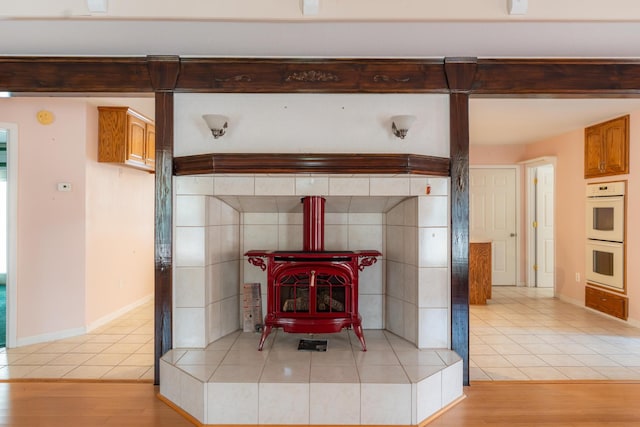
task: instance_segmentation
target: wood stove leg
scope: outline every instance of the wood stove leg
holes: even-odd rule
[[[360,342],[362,347],[362,351],[367,351],[366,349],[366,345],[361,324],[359,322],[358,324],[354,324],[354,331]]]
[[[264,343],[267,337],[270,333],[272,328],[272,326],[269,326],[265,325],[262,332],[258,348],[259,351],[262,351]]]

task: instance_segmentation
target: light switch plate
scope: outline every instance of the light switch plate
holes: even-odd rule
[[[321,0],[302,0],[302,7],[303,15],[317,15],[319,12],[319,1]]]
[[[107,11],[107,0],[87,0],[87,4],[89,12],[94,13],[106,13]]]
[[[508,11],[510,15],[523,15],[527,13],[528,5],[528,0],[507,0]]]

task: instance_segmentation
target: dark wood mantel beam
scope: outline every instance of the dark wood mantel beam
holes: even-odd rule
[[[178,176],[183,175],[188,175],[222,173],[267,173],[271,174],[284,173],[321,173],[382,174],[410,174],[449,177],[450,163],[448,158],[409,154],[349,154],[331,153],[327,154],[309,153],[305,154],[289,153],[216,153],[178,157],[174,159],[174,174]]]
[[[141,57],[0,57],[0,90],[14,92],[44,93],[53,92],[64,93],[150,93],[154,91],[150,78],[147,63],[149,59]]]
[[[622,60],[592,59],[478,59],[477,70],[472,89],[473,94],[521,96],[549,95],[564,96],[610,96],[615,97],[640,96],[640,60],[629,59]]]

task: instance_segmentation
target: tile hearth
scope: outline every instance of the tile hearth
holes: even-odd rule
[[[357,338],[351,330],[334,334],[318,335],[285,333],[278,329],[269,336],[262,352],[256,350],[260,334],[235,332],[212,343],[205,349],[174,349],[162,357],[160,366],[162,379],[160,393],[204,424],[330,424],[353,425],[362,424],[415,425],[462,397],[462,361],[456,353],[447,349],[417,349],[415,345],[387,331],[379,330],[365,330],[368,352],[362,352]],[[297,351],[300,338],[328,339],[327,352]]]

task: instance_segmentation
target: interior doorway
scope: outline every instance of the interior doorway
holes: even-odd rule
[[[527,188],[527,287],[555,288],[555,227],[554,223],[555,213],[555,159],[551,158],[532,160],[526,164]]]
[[[4,276],[0,275],[4,280],[4,300],[0,302],[4,304],[4,310],[0,315],[0,334],[4,334],[4,341],[0,347],[10,347],[15,346],[16,336],[16,328],[15,303],[16,299],[17,245],[17,182],[18,154],[17,150],[18,136],[18,128],[16,124],[0,122],[0,186],[5,192],[0,191],[0,268]]]
[[[7,191],[7,150],[8,130],[0,127],[0,348],[6,347],[6,296],[7,262]]]
[[[517,286],[518,269],[519,237],[517,231],[519,227],[518,214],[518,186],[519,166],[506,166],[496,167],[470,167],[470,214],[469,225],[471,241],[490,241],[492,248],[492,286]]]

